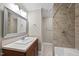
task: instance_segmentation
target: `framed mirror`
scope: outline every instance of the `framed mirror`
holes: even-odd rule
[[[4,28],[2,29],[4,29],[3,33],[3,37],[6,38],[16,36],[22,33],[26,33],[27,35],[28,31],[28,20],[20,15],[9,9],[5,7],[4,12],[4,19],[3,24],[4,22]]]

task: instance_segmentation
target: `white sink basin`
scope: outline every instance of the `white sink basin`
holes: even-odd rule
[[[33,37],[26,37],[23,41],[22,39],[20,40],[15,42],[15,44],[20,44],[24,45],[31,42],[33,39]]]
[[[3,49],[11,49],[12,50],[25,52],[33,43],[37,38],[35,37],[26,37],[25,40],[21,40],[21,39],[15,42],[2,46]]]

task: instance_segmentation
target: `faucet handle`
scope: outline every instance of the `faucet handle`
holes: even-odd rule
[[[24,36],[20,39],[24,40],[26,38]]]

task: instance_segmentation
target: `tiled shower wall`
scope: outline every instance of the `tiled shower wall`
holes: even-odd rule
[[[53,41],[54,47],[56,46],[61,47],[65,47],[74,48],[75,46],[75,4],[69,4],[71,3],[67,4],[69,3],[63,4],[65,3],[62,3],[58,4],[54,4],[53,9],[54,13],[53,18],[54,19],[53,22],[53,35],[54,33],[53,37]]]
[[[79,49],[79,4],[75,4],[75,48]]]

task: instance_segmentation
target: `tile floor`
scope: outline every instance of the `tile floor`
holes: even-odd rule
[[[39,51],[39,56],[53,56],[53,47],[52,43],[43,43],[42,46],[42,51]]]

